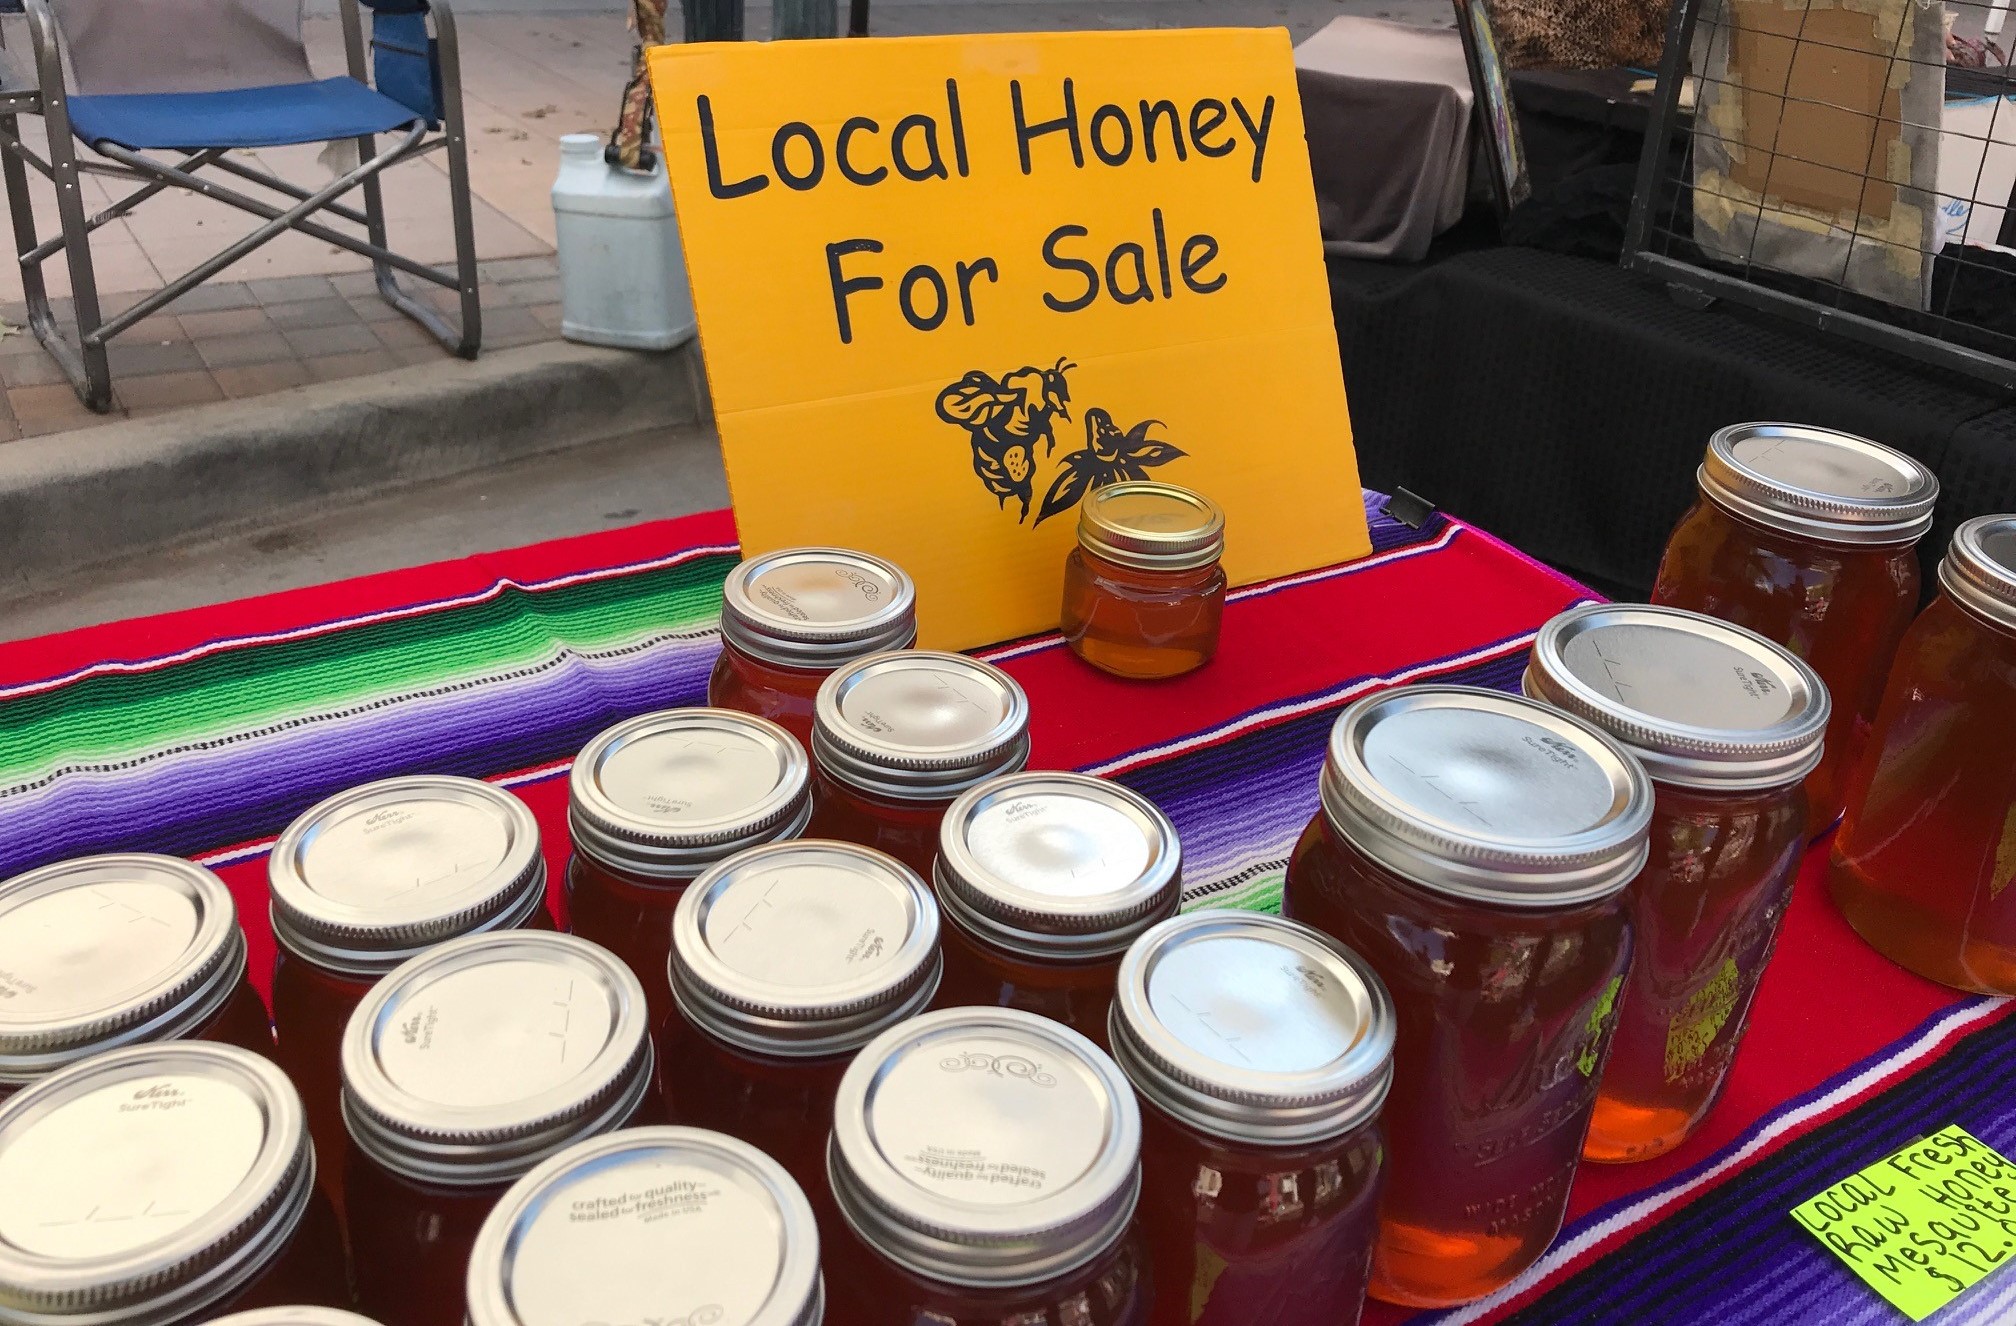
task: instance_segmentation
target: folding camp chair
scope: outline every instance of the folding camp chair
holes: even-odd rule
[[[31,326],[92,410],[107,410],[113,397],[106,348],[111,339],[289,228],[372,259],[379,294],[465,358],[476,356],[481,330],[455,24],[447,0],[361,0],[370,13],[370,72],[359,0],[340,0],[349,76],[316,80],[309,68],[301,33],[301,0],[24,0],[38,89],[0,88],[0,151]],[[90,250],[91,233],[169,187],[189,190],[263,218],[264,224],[128,308],[103,318]],[[414,260],[389,249],[379,176],[386,168],[436,150],[446,151],[456,260],[452,273]],[[312,192],[227,155],[235,150],[347,140],[354,140],[360,165]],[[61,251],[70,269],[78,336],[66,340],[53,317],[40,265]],[[61,234],[44,241],[37,228],[23,163],[49,177],[56,188]],[[400,288],[397,272],[459,292],[460,326]],[[86,172],[136,182],[141,186],[90,216],[78,186]],[[48,131],[47,162],[20,140],[17,113],[42,115]],[[284,208],[213,179],[218,171],[297,200]],[[361,227],[362,235],[322,223],[318,213]],[[337,200],[361,187],[362,210]],[[378,152],[379,134],[397,135],[391,148]],[[169,152],[180,159],[156,160],[148,152]],[[79,141],[97,155],[79,156]]]

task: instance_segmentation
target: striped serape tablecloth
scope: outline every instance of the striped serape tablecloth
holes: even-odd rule
[[[259,984],[271,970],[263,875],[269,840],[306,805],[350,785],[402,772],[452,772],[494,779],[522,796],[538,815],[556,882],[569,852],[564,811],[569,757],[600,729],[633,713],[701,702],[714,653],[720,581],[738,555],[726,512],[646,525],[0,646],[0,876],[90,851],[147,850],[190,856],[217,868],[237,893]],[[1791,1221],[1789,1208],[1916,1137],[1956,1122],[2006,1153],[2016,1151],[2016,1041],[2002,1001],[1960,996],[1901,972],[1859,943],[1827,902],[1816,857],[1808,862],[1726,1097],[1703,1131],[1674,1154],[1637,1167],[1584,1167],[1561,1239],[1534,1272],[1495,1299],[1422,1322],[1885,1323],[1903,1320]],[[1536,627],[1589,592],[1469,525],[1437,516],[1417,530],[1390,519],[1370,493],[1374,552],[1360,561],[1248,587],[1233,594],[1219,659],[1196,675],[1156,686],[1119,682],[1083,667],[1051,636],[980,651],[1019,678],[1033,702],[1034,765],[1115,776],[1159,802],[1182,833],[1188,905],[1275,908],[1289,846],[1314,810],[1326,732],[1341,705],[1374,688],[1420,679],[1514,688]],[[2016,1272],[1992,1276],[1932,1318],[1943,1324],[2016,1322]],[[1394,1322],[1406,1314],[1374,1304],[1367,1321]]]

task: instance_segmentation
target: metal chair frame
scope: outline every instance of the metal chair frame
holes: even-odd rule
[[[428,0],[439,54],[441,126],[433,135],[421,117],[382,153],[373,134],[354,139],[361,165],[313,192],[228,157],[226,148],[198,148],[171,165],[108,142],[96,148],[103,160],[79,156],[68,112],[61,39],[45,0],[24,0],[37,87],[0,86],[0,176],[4,176],[30,325],[89,409],[104,412],[113,404],[107,345],[112,338],[174,301],[245,255],[290,229],[371,259],[378,292],[388,303],[426,328],[451,352],[473,360],[481,343],[481,319],[455,20],[447,0]],[[102,316],[89,234],[172,186],[202,195],[264,219],[261,226],[109,319]],[[446,152],[456,257],[451,273],[390,250],[379,177],[387,168],[435,151]],[[78,335],[73,343],[58,325],[43,281],[42,263],[63,252],[70,272]],[[41,172],[56,188],[61,234],[41,240],[26,176],[27,165]],[[349,76],[369,85],[363,25],[358,0],[340,0]],[[87,215],[78,182],[87,173],[136,182],[141,186],[96,214]],[[459,292],[459,327],[400,286],[397,272]],[[285,209],[196,174],[211,168],[298,200]],[[19,115],[40,115],[48,128],[49,160],[44,160],[19,138]],[[364,229],[364,239],[311,219],[324,211]],[[362,210],[336,200],[362,188]]]

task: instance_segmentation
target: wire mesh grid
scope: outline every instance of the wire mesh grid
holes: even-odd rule
[[[1625,246],[1625,264],[1697,297],[1720,298],[1779,312],[2016,389],[2016,79],[2002,34],[2010,0],[1677,0],[1671,20]]]

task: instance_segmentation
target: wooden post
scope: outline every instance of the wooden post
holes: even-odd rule
[[[773,0],[773,36],[777,38],[830,38],[839,36],[838,0]]]
[[[744,13],[743,0],[682,0],[684,19],[684,37],[687,42],[710,41],[738,41],[744,39]]]

